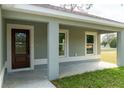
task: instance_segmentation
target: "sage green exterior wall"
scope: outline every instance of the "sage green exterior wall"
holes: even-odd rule
[[[34,53],[35,59],[38,59],[47,58],[47,23],[34,22],[30,21],[14,20],[10,19],[12,20],[8,19],[4,19],[4,24],[5,22],[4,27],[6,31],[7,26],[6,28],[7,23],[10,24],[18,24],[33,25],[34,27]],[[95,31],[96,33],[96,30],[89,29],[85,28],[70,26],[60,25],[60,29],[68,29],[69,31],[69,55],[70,57],[75,56],[84,56],[85,54],[85,31]],[[98,55],[100,52],[100,34],[98,34],[97,45]],[[5,39],[6,41],[6,36]],[[5,47],[6,49],[6,46]]]
[[[1,72],[1,71],[3,68],[5,64],[6,58],[6,47],[5,42],[6,44],[6,38],[5,40],[6,36],[6,32],[4,30],[3,24],[4,22],[2,18],[2,11],[0,7],[0,74]]]
[[[70,57],[75,56],[84,56],[85,54],[85,47],[84,49],[85,45],[85,40],[84,42],[85,38],[85,33],[83,29],[76,27],[68,26],[60,25],[60,29],[68,29],[69,33],[68,31],[69,35],[69,55]]]
[[[84,40],[85,36],[85,33],[82,31],[77,30],[79,31],[75,31],[78,29],[74,29],[72,30],[68,30],[70,31],[69,34],[69,56],[84,56],[85,54],[85,47],[84,49],[85,45],[85,40],[84,42],[85,38]]]
[[[7,58],[7,54],[6,41],[6,33],[5,28],[3,24],[4,24],[4,20],[2,18],[2,43],[3,41],[2,45],[3,49],[2,47],[3,55],[3,63],[5,63]]]

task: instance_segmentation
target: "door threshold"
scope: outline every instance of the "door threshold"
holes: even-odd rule
[[[15,72],[26,71],[33,70],[35,69],[30,67],[28,68],[24,68],[14,69],[10,69],[12,70],[7,72]]]

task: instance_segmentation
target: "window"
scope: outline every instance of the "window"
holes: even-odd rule
[[[94,33],[86,33],[86,39],[85,37],[86,41],[86,45],[85,43],[86,47],[85,46],[86,50],[85,48],[86,51],[86,54],[91,55],[96,54],[96,34]]]
[[[61,30],[59,34],[59,55],[60,57],[64,57],[67,56],[67,47],[68,43],[67,45],[68,40],[67,39],[67,35],[68,31],[66,30]]]
[[[15,44],[16,51],[16,54],[26,54],[26,33],[23,33],[19,32],[15,34],[15,38],[16,44],[15,42],[16,46]]]
[[[59,33],[59,56],[64,56],[65,54],[65,33]]]

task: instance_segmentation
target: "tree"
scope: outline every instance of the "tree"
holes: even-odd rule
[[[110,34],[106,34],[102,37],[102,41],[101,46],[102,44],[105,48],[107,46],[105,45],[110,45],[110,47],[114,48],[116,45],[117,41],[116,38],[117,40],[116,36],[117,38],[116,33],[108,33]]]
[[[108,42],[104,41],[100,44],[103,45],[104,47],[108,44],[106,43]]]
[[[115,37],[111,40],[110,45],[111,48],[116,48],[117,46],[117,37]]]
[[[77,4],[61,4],[60,7],[67,9],[69,9],[71,11],[75,11],[77,9],[79,11],[83,11],[88,10],[94,5],[92,4],[79,4],[81,5]]]

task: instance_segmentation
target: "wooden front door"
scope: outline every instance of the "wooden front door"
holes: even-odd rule
[[[12,29],[12,69],[25,68],[30,67],[30,31],[25,29]]]

